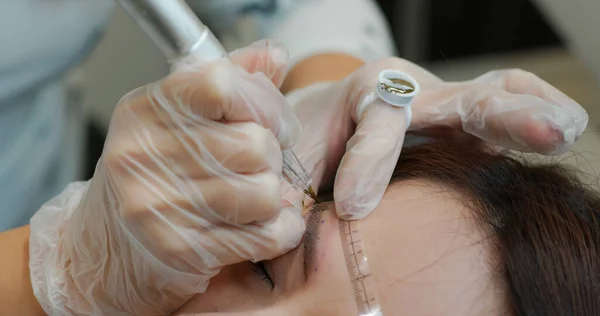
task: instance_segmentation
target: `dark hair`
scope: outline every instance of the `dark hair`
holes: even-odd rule
[[[496,256],[493,264],[497,265],[498,276],[506,287],[509,314],[521,316],[555,316],[600,315],[600,195],[582,183],[575,174],[556,164],[534,165],[474,147],[474,145],[445,141],[404,149],[398,162],[392,182],[416,178],[429,180],[449,186],[461,196],[464,203],[474,212],[476,224],[490,238]]]

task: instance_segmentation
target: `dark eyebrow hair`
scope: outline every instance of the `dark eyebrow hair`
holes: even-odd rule
[[[317,242],[319,238],[320,223],[321,223],[323,212],[327,210],[331,205],[330,203],[321,203],[314,205],[309,214],[306,221],[306,230],[303,239],[304,276],[306,281],[313,270],[315,253]]]

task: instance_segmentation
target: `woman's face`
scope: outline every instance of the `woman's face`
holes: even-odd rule
[[[400,182],[390,186],[380,206],[367,218],[358,222],[379,302],[384,315],[500,315],[505,311],[502,286],[492,268],[493,259],[490,244],[472,221],[471,212],[458,201],[461,196],[436,184],[416,180]],[[202,313],[257,315],[359,315],[348,273],[340,236],[339,221],[336,216],[333,203],[323,203],[313,207],[306,217],[308,230],[300,246],[285,255],[263,263],[268,277],[260,266],[244,263],[224,268],[218,276],[212,279],[207,292],[196,296],[174,315]]]

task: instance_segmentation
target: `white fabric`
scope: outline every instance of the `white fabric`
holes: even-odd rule
[[[188,0],[190,4],[204,21],[218,35],[225,46],[230,49],[242,47],[260,38],[268,38],[275,39],[285,44],[290,52],[291,64],[315,54],[325,52],[343,52],[368,61],[395,55],[395,48],[391,34],[385,18],[374,0],[221,0],[217,1],[205,0]]]
[[[293,7],[284,15],[265,26],[265,36],[281,41],[288,47],[292,64],[293,63],[318,53],[327,52],[344,52],[359,58],[369,61],[395,55],[395,48],[387,21],[374,0],[306,0],[302,1],[294,1]]]
[[[0,219],[0,231],[25,224],[42,203],[61,191],[67,183],[74,179],[81,149],[83,122],[77,105],[69,106],[68,89],[61,78],[67,70],[78,62],[93,45],[108,17],[113,0],[76,1],[72,0],[19,0],[15,1],[4,1],[0,10],[0,133]]]

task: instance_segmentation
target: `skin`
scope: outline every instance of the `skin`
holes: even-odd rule
[[[288,71],[286,78],[281,88],[282,93],[287,93],[293,90],[303,88],[312,84],[320,82],[333,81],[339,81],[362,66],[365,63],[361,60],[349,55],[338,53],[329,53],[316,55],[302,60]]]
[[[390,187],[379,207],[368,217],[358,223],[374,282],[374,287],[384,314],[391,315],[501,315],[504,310],[502,287],[492,269],[493,253],[485,237],[471,220],[471,211],[460,203],[458,196],[446,188],[420,180],[398,182]],[[207,292],[192,299],[173,315],[192,314],[209,315],[213,313],[224,315],[358,315],[342,249],[339,226],[333,203],[329,202],[315,207],[311,212],[322,210],[322,216],[315,227],[319,231],[314,252],[314,259],[305,280],[303,248],[308,243],[306,237],[298,248],[265,264],[274,283],[273,288],[247,263],[225,268],[221,274],[212,280]],[[307,228],[311,234],[315,228],[308,223]]]
[[[30,281],[28,264],[29,260],[29,226],[23,227],[0,233],[0,252],[4,254],[0,260],[0,301],[0,315],[45,315],[42,309],[34,296]]]

